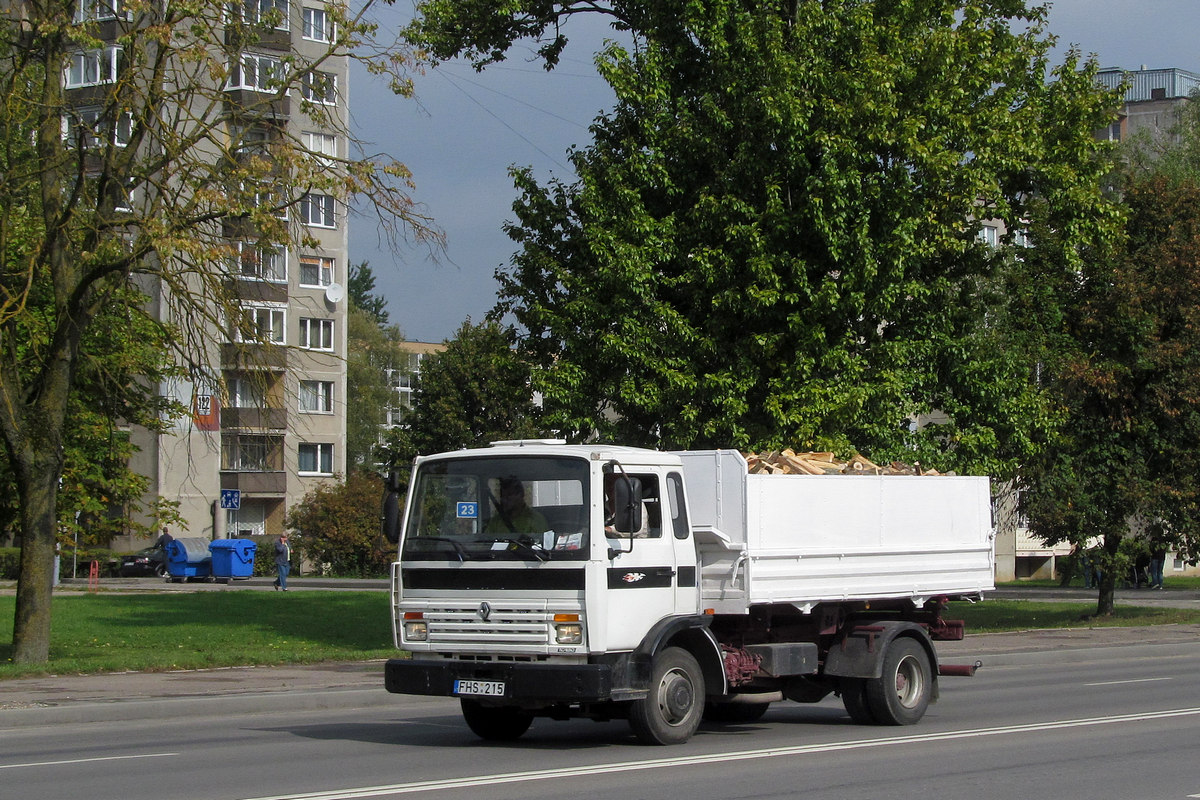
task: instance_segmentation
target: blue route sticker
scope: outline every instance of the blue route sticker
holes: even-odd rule
[[[456,517],[460,519],[477,519],[479,515],[478,503],[474,502],[458,502],[456,505]]]

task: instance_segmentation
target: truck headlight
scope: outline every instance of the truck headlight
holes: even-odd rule
[[[582,644],[582,625],[577,622],[573,623],[559,624],[555,625],[556,633],[556,642],[559,644]]]
[[[406,641],[415,642],[422,642],[427,640],[428,636],[427,625],[421,612],[407,612],[404,616],[404,637]]]

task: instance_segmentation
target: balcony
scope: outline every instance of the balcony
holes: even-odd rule
[[[246,278],[238,278],[232,282],[231,290],[240,300],[251,302],[286,303],[288,299],[288,288],[286,283]]]
[[[267,345],[248,343],[226,343],[221,345],[222,368],[226,369],[249,370],[268,370],[281,371],[287,369],[288,359],[288,348],[284,345]]]
[[[225,92],[226,99],[225,106],[227,113],[233,116],[245,118],[257,118],[263,120],[278,120],[287,119],[290,115],[290,99],[288,95],[277,96],[274,94],[256,91],[251,89],[230,89]]]
[[[283,408],[234,408],[226,407],[221,409],[221,428],[227,429],[277,430],[282,431],[287,429],[287,410]]]
[[[286,493],[287,483],[287,474],[283,471],[244,472],[223,470],[220,474],[220,489],[225,490],[240,490],[243,494],[264,495],[282,495]]]

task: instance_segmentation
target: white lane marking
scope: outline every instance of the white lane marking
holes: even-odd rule
[[[99,762],[176,756],[180,753],[153,753],[147,754],[99,757],[52,761],[19,763],[0,765],[0,769],[6,769],[51,766],[58,766]]]
[[[1087,687],[1093,687],[1151,682],[1167,681],[1175,679],[1171,677],[1160,677],[1158,678],[1131,679],[1115,681],[1088,683],[1083,685]]]
[[[897,745],[1034,732],[1200,715],[1200,708],[1183,708],[1164,711],[987,728],[850,741],[715,754],[706,754],[632,762],[625,762],[514,773],[506,773],[298,794],[276,795],[245,800],[354,800],[358,798],[383,797],[434,791],[524,782],[687,766],[883,747]]]

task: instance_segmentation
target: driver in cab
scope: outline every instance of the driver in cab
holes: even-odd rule
[[[519,533],[540,533],[549,529],[547,522],[543,515],[529,507],[526,502],[523,483],[515,477],[502,478],[499,486],[500,498],[495,512],[485,527],[485,532],[492,534]]]

